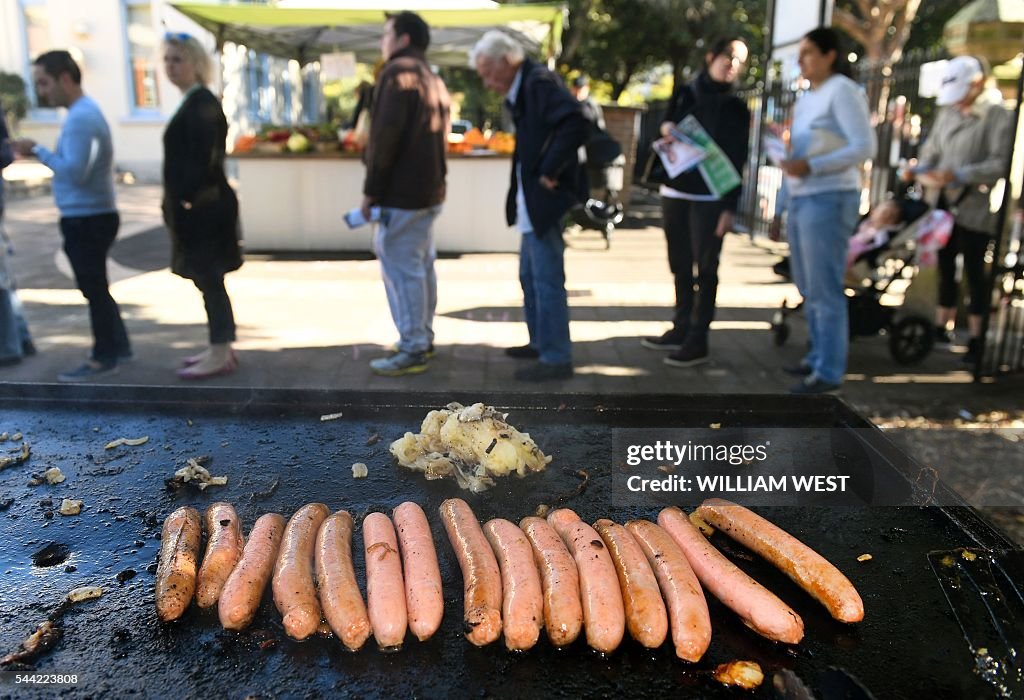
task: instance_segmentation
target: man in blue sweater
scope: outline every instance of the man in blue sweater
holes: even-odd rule
[[[82,92],[80,69],[67,51],[51,51],[40,55],[33,63],[33,78],[37,97],[51,107],[66,107],[68,111],[55,150],[51,151],[29,139],[15,140],[14,147],[22,155],[34,155],[54,172],[52,188],[60,216],[60,225],[65,251],[73,270],[78,287],[88,301],[94,343],[90,358],[79,367],[57,375],[61,382],[77,382],[117,372],[119,362],[130,359],[132,354],[127,334],[117,305],[110,293],[106,266],[108,253],[120,226],[115,202],[113,173],[113,153],[110,130],[97,104]]]

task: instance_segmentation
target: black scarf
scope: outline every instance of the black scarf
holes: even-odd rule
[[[705,95],[710,96],[732,92],[733,84],[719,82],[712,79],[707,70],[702,70],[697,76],[693,83],[694,90],[698,97]]]

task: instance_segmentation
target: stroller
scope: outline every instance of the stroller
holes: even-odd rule
[[[623,188],[624,178],[625,156],[621,154],[607,164],[594,164],[588,163],[585,167],[589,185],[589,196],[586,202],[571,211],[572,222],[582,230],[596,230],[601,233],[606,249],[610,248],[611,237],[614,229],[624,219],[624,209],[618,196]]]
[[[588,128],[586,142],[581,148],[584,162],[583,166],[588,182],[589,193],[587,201],[571,210],[572,221],[580,229],[596,229],[602,233],[606,249],[610,248],[611,234],[624,217],[624,209],[618,194],[623,190],[626,159],[621,145],[605,130],[603,121],[598,114],[587,118]]]
[[[952,217],[945,211],[930,211],[928,205],[918,200],[904,199],[897,202],[900,212],[900,227],[887,240],[861,251],[850,261],[846,281],[850,338],[884,334],[888,336],[890,353],[895,361],[903,366],[920,363],[931,352],[934,342],[934,325],[931,319],[919,313],[904,313],[900,307],[883,305],[881,300],[896,281],[912,279],[919,265],[933,265],[936,253],[947,243],[952,226]],[[771,327],[775,345],[784,346],[790,334],[788,316],[803,306],[803,301],[791,308],[785,301],[773,317]]]

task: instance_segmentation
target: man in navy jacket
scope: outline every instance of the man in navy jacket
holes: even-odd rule
[[[506,96],[506,106],[510,109],[516,129],[516,144],[512,162],[511,181],[506,203],[507,223],[516,225],[522,234],[520,254],[520,280],[524,294],[524,310],[530,341],[528,345],[505,349],[510,357],[534,360],[538,362],[515,372],[516,380],[539,381],[571,378],[573,371],[564,265],[563,219],[568,210],[586,198],[586,181],[577,160],[577,153],[586,136],[586,123],[579,105],[554,73],[525,56],[522,45],[500,31],[489,31],[481,38],[470,54],[470,65],[476,69],[486,87]]]

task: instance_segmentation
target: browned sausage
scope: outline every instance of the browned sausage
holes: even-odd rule
[[[503,584],[502,609],[503,631],[507,648],[511,650],[525,650],[533,647],[537,642],[543,621],[543,600],[541,580],[534,558],[532,547],[523,532],[512,522],[502,519],[492,519],[485,524],[484,532],[498,560]]]
[[[851,582],[830,562],[796,538],[772,523],[742,506],[722,499],[708,499],[696,510],[702,518],[752,551],[762,556],[782,571],[828,609],[835,619],[849,623],[862,621],[864,614],[862,599]]]
[[[594,528],[600,535],[606,546],[616,570],[622,594],[627,625],[632,637],[647,648],[657,648],[664,642],[668,631],[668,616],[657,580],[645,555],[632,535],[622,526],[608,519],[602,519],[594,522]]]
[[[196,601],[200,608],[212,607],[218,600],[225,582],[241,557],[244,545],[240,521],[232,505],[228,503],[220,502],[210,505],[206,512],[205,521],[208,539],[206,550],[198,575]]]
[[[653,569],[667,605],[676,655],[687,661],[696,662],[704,655],[711,641],[712,630],[708,607],[698,580],[683,553],[671,537],[659,526],[644,520],[634,520],[624,526],[635,538]]]
[[[268,513],[258,518],[249,534],[241,559],[230,574],[221,593],[218,605],[219,618],[224,629],[241,630],[249,626],[254,618],[276,562],[285,525],[285,519],[278,513]]]
[[[438,561],[429,524],[421,506],[407,501],[394,509],[393,518],[402,556],[409,630],[421,641],[428,639],[436,632],[441,623],[444,610],[443,592]]]
[[[158,617],[165,621],[177,620],[190,605],[196,589],[197,564],[201,540],[201,522],[199,512],[190,507],[183,507],[173,512],[165,521],[162,532],[156,584],[155,598]]]
[[[396,650],[403,643],[407,628],[407,610],[400,555],[395,530],[389,517],[382,513],[370,513],[363,521],[363,534],[366,570],[368,611],[372,630],[379,647],[385,650]]]
[[[658,522],[677,543],[703,587],[710,592],[741,617],[742,621],[753,630],[770,639],[796,645],[802,638],[804,631],[803,622],[799,615],[775,595],[734,565],[712,546],[681,510],[675,507],[667,507],[660,512]]]
[[[549,640],[557,647],[571,644],[578,636],[582,628],[583,617],[578,570],[576,564],[562,540],[546,520],[538,517],[526,517],[519,524],[532,545],[537,567],[541,570],[544,601],[545,626]]]
[[[326,621],[345,647],[353,651],[360,649],[370,635],[371,629],[367,611],[357,582],[353,563],[351,547],[353,528],[353,520],[347,511],[338,511],[323,521],[317,535],[315,554],[315,561],[320,601]]]
[[[440,515],[462,571],[464,587],[464,621],[467,639],[477,646],[482,646],[493,642],[500,636],[502,629],[501,615],[502,587],[499,568],[494,554],[483,533],[479,523],[468,504],[461,499],[448,499],[440,505]]]
[[[297,640],[303,640],[315,633],[320,623],[322,614],[313,578],[314,556],[316,537],[321,524],[330,514],[329,508],[321,503],[313,503],[302,507],[291,517],[285,529],[272,581],[274,601],[283,618],[284,629],[288,635]]]
[[[581,596],[587,641],[591,647],[604,653],[614,651],[621,643],[625,630],[625,616],[622,594],[620,590],[614,564],[598,533],[580,519],[578,515],[569,509],[558,509],[548,515],[548,521],[559,535],[574,558],[579,572]]]

